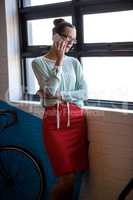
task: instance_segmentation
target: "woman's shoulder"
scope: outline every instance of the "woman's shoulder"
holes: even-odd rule
[[[40,57],[37,57],[32,60],[32,64],[36,63],[34,64],[40,64],[42,57],[43,56],[38,56]]]
[[[77,58],[72,56],[69,56],[65,55],[65,60],[69,62],[72,62],[74,65],[78,63],[79,62]]]
[[[79,60],[78,59],[78,58],[70,56],[68,56],[68,58],[71,62],[77,71],[77,68],[81,68],[81,64]]]
[[[43,70],[44,70],[45,66],[45,62],[43,62],[43,56],[41,56],[34,58],[32,61],[32,67],[37,68]]]
[[[37,57],[33,59],[31,64],[33,69],[34,70],[38,70],[36,71],[40,70],[38,71],[44,71],[44,67],[45,68],[43,63],[42,60],[42,56],[38,57]]]

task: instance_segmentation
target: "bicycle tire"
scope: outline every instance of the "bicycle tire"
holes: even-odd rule
[[[8,185],[7,186],[7,182],[4,177],[0,174],[0,199],[3,200],[10,200],[8,199],[19,200],[23,199],[28,200],[40,200],[43,198],[44,186],[44,176],[42,168],[40,164],[33,154],[25,149],[17,146],[13,146],[9,145],[11,146],[0,146],[0,162],[2,162],[0,166],[4,165],[4,168],[10,177],[12,181],[12,184]]]

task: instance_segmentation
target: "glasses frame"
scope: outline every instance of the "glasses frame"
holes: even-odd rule
[[[68,44],[69,43],[77,44],[77,40],[75,39],[70,38],[69,36],[63,33],[58,33],[62,38],[63,40],[69,38]]]

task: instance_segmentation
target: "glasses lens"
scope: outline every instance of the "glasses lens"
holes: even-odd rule
[[[60,34],[60,36],[64,39],[65,39],[69,38],[68,43],[71,43],[76,44],[77,42],[77,40],[75,39],[73,39],[68,36],[64,34]]]

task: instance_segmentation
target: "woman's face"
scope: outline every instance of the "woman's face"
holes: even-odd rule
[[[65,27],[64,31],[59,35],[63,38],[63,40],[67,41],[65,52],[67,53],[73,45],[75,42],[76,44],[76,29],[74,28],[69,27]]]

